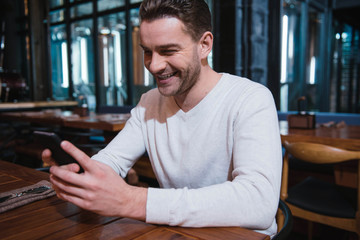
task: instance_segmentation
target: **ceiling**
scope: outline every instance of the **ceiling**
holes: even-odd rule
[[[358,29],[360,29],[360,7],[353,7],[355,8],[333,10],[333,14],[334,18],[344,22]]]
[[[360,0],[336,0],[335,5],[334,3],[334,8],[333,12],[334,18],[344,22],[358,29],[360,29]]]

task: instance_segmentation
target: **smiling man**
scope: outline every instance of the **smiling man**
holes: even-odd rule
[[[192,37],[186,30],[186,26],[179,19],[172,17],[159,18],[142,22],[140,32],[141,45],[144,50],[144,63],[146,67],[153,75],[157,82],[159,92],[165,96],[173,96],[176,102],[182,110],[187,111],[193,108],[216,84],[221,76],[210,68],[207,61],[207,57],[211,50],[213,41],[213,37],[210,31],[206,31],[203,35]]]
[[[158,87],[144,94],[139,103],[131,112],[131,117],[124,128],[107,147],[91,158],[66,141],[62,142],[62,147],[77,159],[85,172],[78,175],[79,166],[75,164],[51,168],[51,180],[58,196],[83,208],[105,215],[129,217],[143,220],[152,223],[194,227],[215,226],[240,226],[256,230],[271,235],[277,232],[275,217],[279,198],[282,156],[276,108],[271,94],[267,88],[250,80],[225,73],[217,73],[209,66],[207,58],[212,49],[213,41],[210,12],[204,0],[144,0],[140,8],[140,40],[144,53],[144,64],[156,80]],[[161,188],[141,188],[128,185],[123,179],[136,161],[144,152],[148,153],[154,171]],[[46,149],[43,154],[43,161],[51,162],[51,153]]]

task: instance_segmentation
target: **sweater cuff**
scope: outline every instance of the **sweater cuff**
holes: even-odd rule
[[[170,197],[174,192],[176,190],[172,189],[167,189],[149,188],[148,191],[146,209],[146,222],[148,223],[159,224],[170,225],[170,202],[172,201],[169,201]]]

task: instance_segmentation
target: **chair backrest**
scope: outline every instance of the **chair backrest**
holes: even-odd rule
[[[284,157],[282,178],[281,193],[281,199],[284,200],[287,198],[288,181],[289,167],[289,154],[300,160],[319,164],[334,163],[338,163],[353,160],[358,160],[357,183],[357,215],[360,215],[360,151],[352,151],[321,144],[306,142],[294,142],[290,143],[286,141],[283,144],[286,151]]]
[[[280,198],[279,205],[279,209],[277,217],[277,223],[280,228],[278,232],[272,239],[274,240],[278,240],[287,239],[289,236],[291,232],[293,223],[292,215],[291,211],[284,201],[283,202]]]
[[[355,159],[360,159],[360,151],[351,151],[330,146],[326,145],[306,142],[300,142],[288,143],[286,140],[283,145],[286,151],[296,158],[305,161],[313,163],[321,164],[330,163],[337,163]]]

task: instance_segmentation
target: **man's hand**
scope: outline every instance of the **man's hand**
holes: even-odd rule
[[[128,185],[113,169],[107,165],[91,159],[83,152],[67,141],[63,141],[60,146],[67,152],[74,157],[83,168],[85,173],[78,174],[79,169],[79,165],[75,164],[50,167],[50,179],[56,192],[58,197],[64,200],[71,202],[80,207],[97,213],[102,215],[127,217],[145,220],[146,210],[147,189]],[[45,150],[42,155],[43,161],[49,164],[54,165],[54,161],[52,160],[50,151]]]

